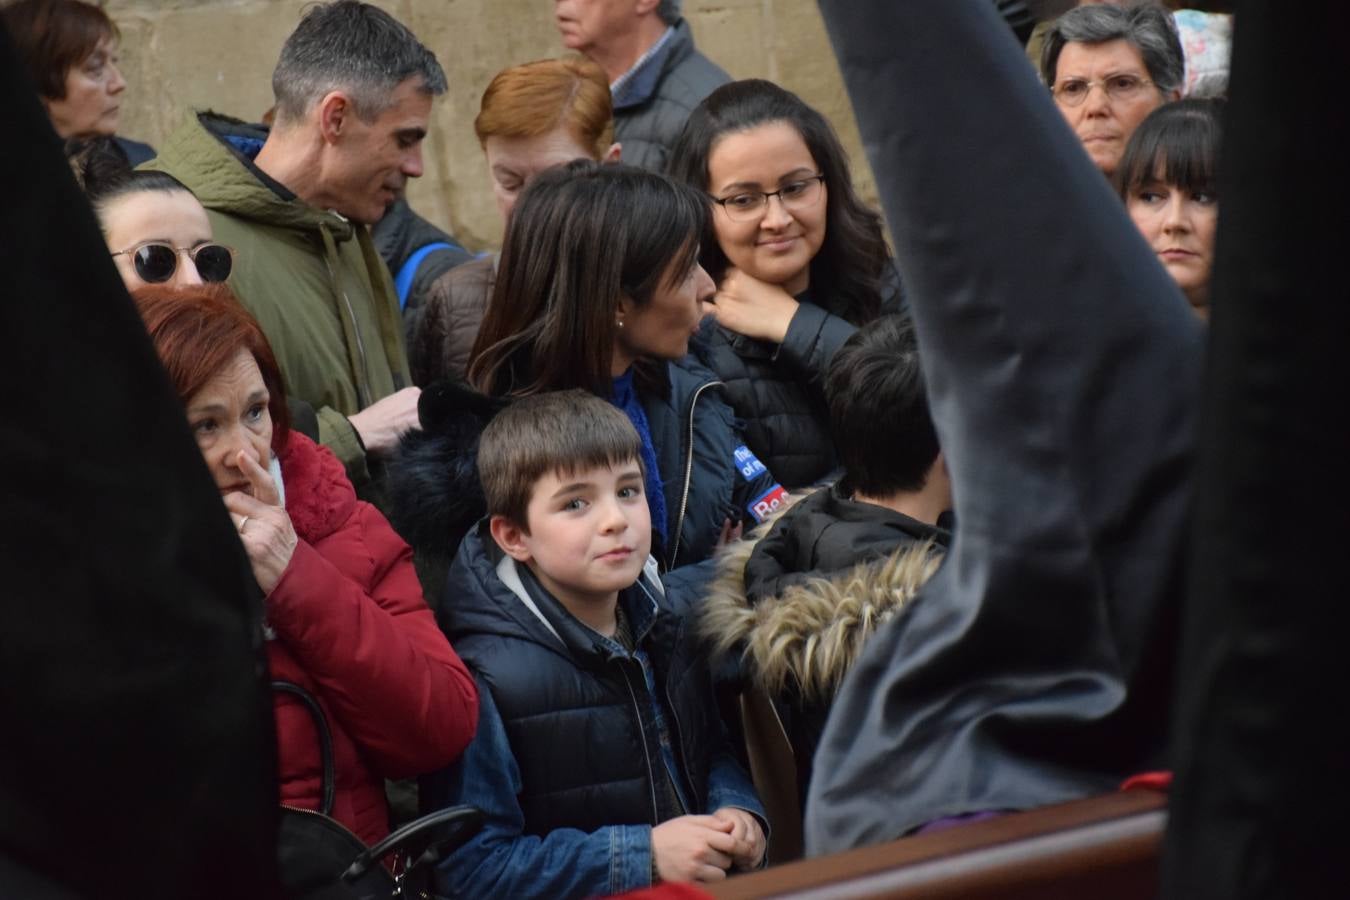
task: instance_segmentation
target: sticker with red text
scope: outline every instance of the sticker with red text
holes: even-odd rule
[[[787,493],[781,485],[775,484],[771,489],[755,500],[748,506],[748,510],[757,523],[761,523],[770,515],[781,507],[786,498]]]

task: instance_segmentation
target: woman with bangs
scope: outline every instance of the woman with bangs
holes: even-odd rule
[[[1198,316],[1205,320],[1209,318],[1211,272],[1213,267],[1218,208],[1216,176],[1220,147],[1220,120],[1224,101],[1217,99],[1187,99],[1161,107],[1146,118],[1132,136],[1116,173],[1116,185],[1130,216]]]
[[[466,440],[465,408],[482,409],[482,397],[496,398],[497,405],[542,392],[579,388],[608,400],[625,412],[641,437],[646,499],[651,513],[654,556],[664,570],[706,560],[718,544],[738,534],[744,522],[757,522],[782,501],[782,489],[742,442],[737,423],[716,376],[687,354],[715,288],[698,260],[699,240],[707,221],[707,202],[699,192],[661,176],[631,167],[579,161],[540,173],[522,194],[509,221],[493,296],[475,343],[467,377],[473,393],[442,386],[426,390],[419,410],[425,431],[405,437],[393,484],[395,524],[423,555],[429,548],[446,568],[460,538],[483,512],[473,461],[477,434]]]

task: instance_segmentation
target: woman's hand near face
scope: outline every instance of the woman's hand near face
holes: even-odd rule
[[[225,504],[237,529],[251,564],[255,579],[266,594],[271,593],[289,564],[298,540],[288,514],[280,504],[279,493],[271,476],[248,451],[240,451],[237,464],[250,483],[252,495],[237,491],[224,495]]]
[[[784,288],[758,280],[739,269],[733,267],[728,269],[714,298],[712,311],[718,323],[729,330],[748,337],[778,343],[783,341],[799,304]]]

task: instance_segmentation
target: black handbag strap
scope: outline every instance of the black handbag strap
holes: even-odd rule
[[[345,881],[352,882],[358,879],[385,857],[396,853],[406,860],[406,871],[411,871],[429,863],[436,863],[471,838],[481,829],[484,817],[483,811],[473,806],[460,805],[446,808],[421,817],[398,828],[378,843],[360,854],[342,876]]]
[[[293,696],[299,700],[309,713],[313,721],[318,738],[322,770],[321,801],[319,812],[326,816],[331,816],[335,794],[335,767],[332,737],[324,712],[315,697],[299,685],[286,681],[277,680],[271,682],[272,689]]]
[[[400,896],[397,886],[405,878],[421,876],[424,880],[428,866],[436,863],[470,839],[483,827],[484,814],[479,808],[461,805],[446,808],[419,818],[398,828],[374,846],[364,849],[340,876],[340,880],[350,885],[356,883],[379,867],[386,857],[397,854],[403,865],[393,896]],[[292,696],[299,700],[313,720],[318,737],[322,769],[322,797],[320,813],[330,818],[335,792],[335,766],[331,732],[322,708],[315,697],[302,687],[291,682],[277,680],[271,682],[272,689]]]

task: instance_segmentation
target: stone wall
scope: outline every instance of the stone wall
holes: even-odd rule
[[[156,144],[193,108],[209,108],[255,121],[271,104],[270,76],[281,45],[311,0],[108,0],[106,7],[123,32],[122,60],[129,87],[120,130],[126,135]],[[436,104],[425,149],[425,175],[410,186],[410,201],[425,217],[449,229],[472,249],[492,248],[500,241],[501,225],[490,192],[486,167],[471,126],[482,92],[493,75],[508,65],[562,54],[549,0],[379,0],[379,4],[406,23],[437,55],[447,74],[451,89]],[[685,0],[684,11],[701,49],[736,77],[767,77],[798,93],[833,121],[853,159],[856,182],[869,201],[875,192],[840,76],[814,0]]]

